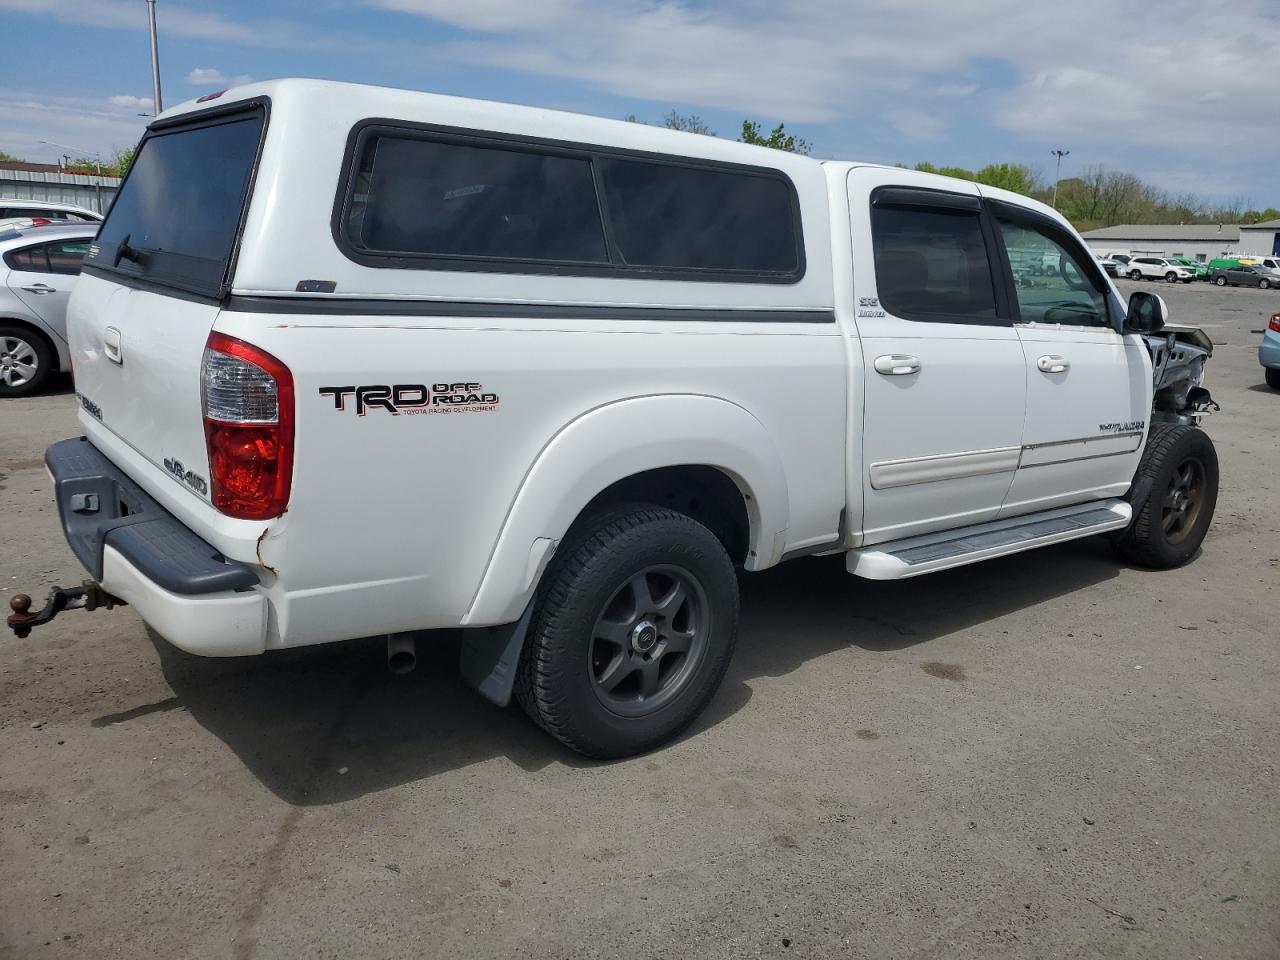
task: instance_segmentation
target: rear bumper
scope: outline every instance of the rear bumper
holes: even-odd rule
[[[1280,368],[1280,335],[1267,331],[1264,335],[1258,351],[1259,361],[1262,366],[1270,368]]]
[[[54,482],[55,496],[66,539],[79,560],[106,591],[130,603],[152,628],[180,649],[205,656],[229,656],[261,653],[265,648],[267,625],[267,598],[259,588],[259,578],[253,566],[229,560],[176,519],[83,437],[56,443],[46,451],[46,462]]]

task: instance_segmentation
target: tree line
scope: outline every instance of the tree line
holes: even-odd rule
[[[1099,166],[1088,167],[1078,176],[1064,178],[1057,184],[1056,208],[1080,231],[1122,224],[1245,224],[1280,218],[1280,211],[1272,207],[1257,210],[1245,197],[1222,202],[1210,202],[1190,193],[1175,195],[1145,182],[1135,174]],[[925,162],[915,164],[914,169],[951,176],[1013,191],[1049,203],[1054,202],[1053,187],[1036,169],[1023,165],[1002,163],[989,165],[977,171],[956,167],[938,167]]]
[[[122,149],[118,149],[109,157],[102,158],[84,157],[66,159],[62,166],[64,172],[72,174],[115,176],[122,177],[127,169],[135,151],[135,146]],[[24,159],[0,150],[0,162],[28,162]]]

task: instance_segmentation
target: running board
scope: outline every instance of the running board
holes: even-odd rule
[[[847,555],[847,568],[850,573],[873,580],[903,579],[1048,545],[1125,528],[1132,518],[1132,508],[1126,501],[1115,499],[1068,507],[884,543],[851,551]]]

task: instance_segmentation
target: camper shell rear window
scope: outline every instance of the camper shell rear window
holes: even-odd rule
[[[337,244],[351,260],[372,267],[793,284],[804,276],[804,252],[798,198],[790,179],[775,169],[373,119],[355,127],[349,140],[346,165],[350,177],[334,203],[333,232]]]
[[[267,106],[265,99],[220,110],[203,112],[151,127],[138,147],[135,157],[84,264],[126,279],[168,287],[216,299],[226,292],[266,124]]]

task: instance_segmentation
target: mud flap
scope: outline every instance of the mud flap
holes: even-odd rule
[[[465,681],[487,699],[503,708],[510,703],[521,652],[533,612],[534,600],[531,600],[520,619],[512,624],[464,631],[460,652],[460,671]]]

